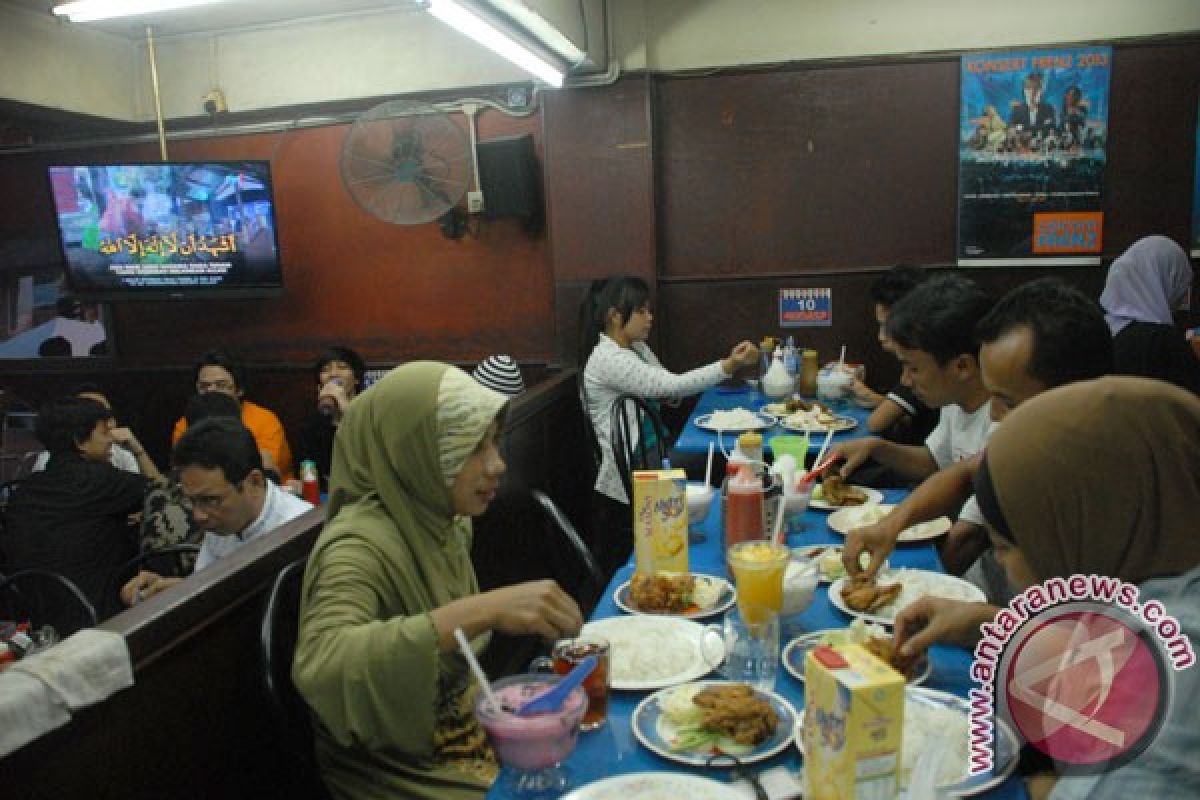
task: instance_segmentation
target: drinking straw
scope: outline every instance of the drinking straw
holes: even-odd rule
[[[775,519],[774,532],[772,537],[772,541],[779,545],[784,545],[782,534],[786,505],[786,496],[781,494],[779,500]]]
[[[821,464],[823,458],[831,442],[834,431],[832,424],[828,429],[822,445],[816,457],[813,462],[815,470],[817,465]]]
[[[705,477],[705,484],[711,486],[711,472],[713,464],[714,454],[714,443],[710,441],[708,447],[708,453]]]
[[[490,685],[482,668],[475,657],[468,641],[461,628],[455,628],[454,635],[467,662],[491,706],[497,711],[501,710],[501,706]]]
[[[840,354],[839,363],[839,368],[844,368],[845,364],[845,360],[846,346],[842,345]]]

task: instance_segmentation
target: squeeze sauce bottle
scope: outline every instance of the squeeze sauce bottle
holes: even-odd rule
[[[739,542],[763,539],[764,511],[763,502],[764,492],[762,482],[755,473],[752,464],[737,464],[734,473],[728,478],[724,510],[724,544],[726,549]]]

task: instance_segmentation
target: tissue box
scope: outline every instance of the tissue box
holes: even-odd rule
[[[858,645],[847,645],[836,649],[825,646],[814,648],[805,661],[806,707],[801,735],[805,748],[805,799],[810,800],[842,800],[846,798],[890,798],[898,796],[902,740],[905,680],[900,673]]]
[[[637,573],[649,575],[658,572],[688,573],[687,528],[686,472],[681,469],[666,470],[641,470],[633,472],[633,500],[632,505],[635,567]]]

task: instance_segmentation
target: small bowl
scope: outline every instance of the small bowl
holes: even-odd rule
[[[706,483],[698,482],[688,482],[686,486],[689,524],[694,526],[703,522],[709,514],[715,489]]]
[[[788,563],[783,580],[783,600],[781,614],[786,615],[798,614],[806,609],[813,601],[818,581],[818,570],[809,568],[807,560],[794,557]]]

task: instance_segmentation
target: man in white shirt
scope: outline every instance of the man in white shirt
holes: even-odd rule
[[[991,401],[988,406],[992,418],[998,425],[1009,411],[1036,394],[1074,381],[1094,379],[1112,371],[1113,353],[1111,338],[1100,307],[1093,299],[1055,279],[1046,278],[1026,283],[1007,293],[975,327],[975,336],[980,342],[980,372]],[[871,553],[873,567],[892,551],[898,534],[909,525],[952,511],[972,494],[972,484],[979,457],[957,461],[926,481],[884,520],[849,532],[845,550],[856,564],[860,552]],[[943,553],[946,568],[957,573],[986,545],[984,537],[978,537],[958,554],[959,560],[955,564]],[[997,595],[995,584],[1000,575],[987,558],[982,564],[988,595]]]
[[[282,490],[265,476],[261,454],[253,436],[238,419],[214,417],[202,421],[189,428],[175,446],[172,458],[183,494],[191,503],[193,521],[206,530],[195,565],[197,571],[232,553],[249,541],[272,531],[311,508],[311,504]],[[121,596],[128,606],[178,582],[180,578],[167,578],[143,570],[122,588]]]
[[[902,366],[902,380],[926,406],[940,409],[940,421],[923,445],[905,445],[874,437],[848,441],[835,446],[832,451],[846,459],[840,472],[847,477],[870,457],[908,480],[921,481],[981,452],[993,427],[988,405],[989,393],[983,382],[978,358],[979,348],[974,335],[975,323],[987,313],[992,303],[973,281],[954,274],[929,279],[896,303],[887,317],[886,333]],[[943,548],[944,560],[983,528],[983,518],[972,498],[963,505]]]

